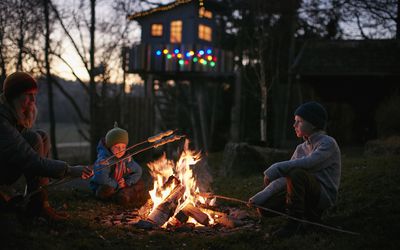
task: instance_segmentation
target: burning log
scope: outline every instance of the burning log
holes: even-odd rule
[[[178,204],[179,200],[183,195],[185,191],[185,187],[181,185],[179,185],[174,188],[167,198],[152,211],[149,215],[147,219],[153,223],[159,226],[161,226],[173,215]]]
[[[182,224],[187,222],[188,218],[188,217],[182,210],[178,212],[175,216],[176,219]]]
[[[198,222],[203,225],[208,225],[209,223],[209,219],[207,215],[208,214],[203,213],[199,208],[195,207],[191,204],[189,202],[189,204],[185,206],[182,210],[186,215],[191,217],[195,219]]]

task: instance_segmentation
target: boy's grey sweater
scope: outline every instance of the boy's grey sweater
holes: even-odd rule
[[[286,177],[290,170],[294,168],[302,168],[313,174],[320,183],[321,185],[321,193],[318,207],[321,209],[325,209],[335,204],[339,187],[341,172],[341,155],[340,150],[335,139],[327,135],[323,131],[312,134],[304,143],[298,145],[291,159],[291,160],[276,163],[270,166],[263,174],[269,177],[270,183],[266,188],[249,199],[256,204],[261,205],[266,201],[274,194],[286,190]]]

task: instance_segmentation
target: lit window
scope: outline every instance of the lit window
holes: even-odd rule
[[[151,27],[151,35],[154,36],[162,36],[163,34],[163,25],[161,24],[152,24]]]
[[[203,40],[208,41],[212,41],[212,31],[211,27],[201,24],[199,24],[198,31],[198,37]]]
[[[182,40],[182,21],[178,20],[177,21],[173,21],[171,22],[170,31],[170,42],[173,43],[180,43]]]
[[[211,19],[212,17],[212,12],[207,10],[203,7],[202,6],[199,10],[199,17],[201,18],[203,17]]]

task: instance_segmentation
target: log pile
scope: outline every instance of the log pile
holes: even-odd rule
[[[133,226],[138,229],[147,231],[148,230],[173,231],[178,233],[189,232],[204,234],[216,234],[227,233],[227,234],[242,230],[250,230],[259,231],[261,227],[258,219],[255,214],[251,215],[246,211],[230,207],[216,207],[210,208],[196,207],[196,212],[198,208],[203,214],[208,213],[214,220],[214,224],[206,224],[204,219],[202,226],[195,226],[195,224],[188,222],[189,216],[184,211],[186,208],[178,212],[164,229],[153,223],[147,220],[147,216],[143,217],[138,210],[126,210],[114,211],[108,214],[102,214],[101,216],[95,217],[96,222],[105,227],[117,227],[130,228]],[[205,217],[194,215],[198,218],[205,218]]]
[[[167,230],[179,232],[183,232],[200,231],[209,233],[216,232],[225,232],[241,228],[246,228],[257,229],[256,220],[252,219],[249,214],[245,211],[233,208],[224,209],[210,205],[194,204],[190,202],[184,205],[180,204],[182,198],[185,192],[185,188],[176,177],[171,176],[163,186],[163,188],[173,188],[171,192],[164,201],[160,204],[152,211],[153,203],[151,199],[143,206],[139,209],[124,213],[119,213],[96,219],[102,224],[106,226],[134,226],[139,229],[152,230]],[[175,214],[178,205],[183,207]],[[195,226],[194,220],[203,226]],[[168,222],[165,229],[160,228]],[[189,220],[191,217],[193,220]]]
[[[174,186],[174,188],[166,199],[153,210],[148,216],[147,220],[153,223],[158,226],[162,226],[174,215],[180,200],[183,196],[185,191],[185,187],[181,185],[180,181],[175,177],[171,176],[164,185],[164,187],[162,188]],[[185,207],[178,212],[174,219],[175,219],[176,223],[181,224],[185,223],[190,216],[194,219],[199,223],[203,225],[208,225],[209,221],[208,215],[203,212],[198,208],[194,206],[189,202]]]

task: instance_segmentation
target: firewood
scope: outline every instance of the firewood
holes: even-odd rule
[[[184,223],[187,222],[188,218],[188,217],[182,210],[178,212],[175,216],[175,217],[180,223]]]
[[[185,191],[185,187],[181,185],[179,185],[172,190],[169,196],[150,213],[147,219],[152,222],[159,226],[161,226],[173,215],[178,204],[179,200],[183,195]]]
[[[230,218],[229,217],[229,216],[225,214],[222,216],[215,220],[222,225],[227,228],[234,228],[235,226],[235,225],[234,221]]]
[[[195,219],[198,222],[203,225],[208,225],[209,221],[208,215],[204,213],[198,208],[189,203],[189,204],[185,206],[182,210],[186,215],[191,217]]]
[[[152,199],[148,199],[147,201],[137,212],[140,217],[144,219],[147,218],[149,214],[152,207],[153,207],[153,203]]]
[[[200,210],[205,213],[211,215],[212,218],[214,219],[218,219],[220,217],[226,216],[226,214],[222,212],[218,211],[213,210],[215,209],[209,209],[208,207],[204,207],[203,206],[199,207]]]
[[[196,226],[192,223],[185,223],[175,228],[175,232],[191,232],[195,227]]]
[[[162,188],[162,190],[166,190],[164,189],[171,187],[174,183],[176,187],[177,186],[181,183],[179,179],[173,175],[171,175],[163,185]]]

